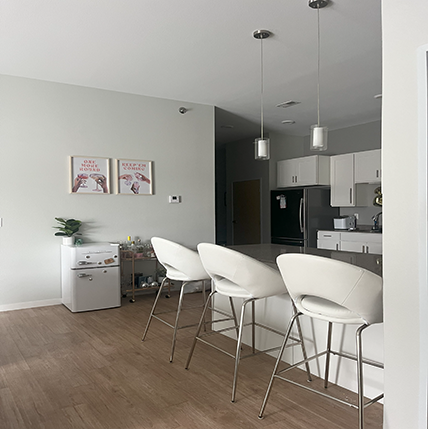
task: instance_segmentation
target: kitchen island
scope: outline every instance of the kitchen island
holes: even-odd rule
[[[382,275],[382,256],[378,255],[336,251],[275,244],[259,244],[255,245],[240,245],[228,247],[261,261],[277,269],[276,262],[277,256],[284,253],[304,253],[338,260],[362,267],[379,275]],[[284,332],[292,315],[292,309],[291,300],[288,294],[262,299],[256,303],[256,320],[261,323]],[[327,322],[302,317],[301,321],[305,345],[310,355],[324,349],[326,344]],[[329,381],[356,392],[357,386],[356,364],[352,361],[332,356]],[[383,324],[379,324],[369,327],[363,334],[363,357],[383,363]],[[332,349],[348,353],[355,354],[355,331],[358,325],[334,325],[333,334]],[[383,370],[366,366],[364,370],[365,382],[365,396],[374,397],[383,391]],[[281,343],[282,338],[264,330],[256,331],[256,348],[260,350],[268,349]],[[293,347],[285,351],[283,358],[285,362],[292,364],[302,359],[300,347]],[[324,357],[311,361],[310,366],[312,374],[322,377],[324,372]],[[216,295],[214,305],[224,310],[229,310],[227,298]],[[249,344],[251,340],[250,332],[244,332],[244,343]],[[247,314],[249,321],[252,314]],[[282,389],[288,387],[283,384]],[[238,311],[238,301],[236,307]],[[276,357],[276,353],[271,354]]]

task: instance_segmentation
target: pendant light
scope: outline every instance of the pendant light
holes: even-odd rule
[[[261,137],[256,139],[254,143],[255,147],[255,159],[261,161],[270,159],[270,142],[269,138],[265,138],[264,134],[264,130],[263,101],[263,40],[271,36],[271,32],[267,30],[255,30],[253,33],[253,37],[260,40],[261,51],[261,74],[260,72],[261,84],[260,98],[261,100]]]
[[[320,126],[320,27],[319,12],[320,8],[323,8],[329,4],[329,0],[309,0],[309,6],[312,8],[317,9],[317,26],[318,30],[317,39],[317,104],[317,124],[311,127],[310,150],[317,151],[323,151],[327,150],[328,128]]]

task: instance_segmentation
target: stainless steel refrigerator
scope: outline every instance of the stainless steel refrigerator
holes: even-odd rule
[[[301,188],[297,189],[271,190],[271,242],[277,244],[282,244],[306,247],[317,247],[317,230],[322,229],[333,229],[333,218],[339,216],[339,208],[330,206],[330,188]]]

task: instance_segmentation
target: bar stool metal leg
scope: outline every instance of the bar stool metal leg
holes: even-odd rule
[[[234,325],[236,328],[237,340],[239,336],[239,329],[236,314],[235,308],[234,306],[232,297],[229,297],[229,301],[231,309],[232,315],[234,321]]]
[[[239,327],[239,332],[236,350],[235,361],[235,365],[233,381],[232,390],[232,398],[231,403],[235,402],[236,390],[238,371],[239,363],[241,354],[242,334],[243,334],[244,320],[246,305],[250,302],[254,303],[255,298],[250,298],[252,299],[245,300],[242,305],[241,312]]]
[[[152,307],[150,315],[142,338],[142,341],[144,341],[146,336],[153,317],[159,298],[161,295],[162,290],[166,282],[169,281],[167,277],[165,277],[162,281],[155,299],[155,301]]]
[[[291,333],[292,328],[295,321],[301,313],[296,312],[290,320],[280,351],[278,355],[272,375],[265,395],[258,417],[261,419],[263,418],[263,414],[273,385],[274,379],[278,371],[278,367],[285,349],[288,340]]]
[[[302,351],[303,357],[305,361],[305,366],[308,378],[307,379],[310,383],[312,380],[309,364],[306,360],[307,360],[307,355],[305,346],[301,327],[300,320],[298,317],[296,320],[296,325],[298,332],[300,342]],[[297,310],[295,307],[293,302],[293,314],[297,314]]]
[[[364,429],[364,407],[365,409],[364,401],[363,378],[363,368],[362,345],[362,339],[361,335],[363,330],[367,328],[370,325],[362,325],[357,329],[356,334],[356,344],[357,366],[357,370],[358,392],[358,400],[359,422],[359,429]]]
[[[331,349],[332,327],[332,322],[328,322],[328,327],[327,341],[326,356],[325,370],[324,383],[324,388],[327,388],[328,386],[329,369],[330,365]]]
[[[171,344],[170,362],[174,361],[173,360],[173,357],[175,349],[176,340],[178,327],[180,312],[181,312],[184,294],[184,292],[185,286],[189,283],[184,281],[181,287],[179,301],[177,310],[176,319],[174,327],[172,345]]]
[[[209,304],[216,291],[214,291],[216,290],[212,291],[208,297],[203,310],[197,329],[191,348],[188,357],[186,364],[185,369],[188,369],[190,364],[191,359],[196,345],[198,336],[199,336],[202,326],[204,323],[205,314],[209,306]]]

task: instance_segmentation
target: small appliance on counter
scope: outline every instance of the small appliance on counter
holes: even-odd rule
[[[62,303],[73,312],[78,312],[118,307],[121,305],[120,293],[120,253],[118,244],[100,243],[92,243],[79,246],[73,246],[61,245],[61,271]]]
[[[356,217],[354,216],[340,216],[334,218],[334,229],[341,230],[355,230],[356,228]]]

